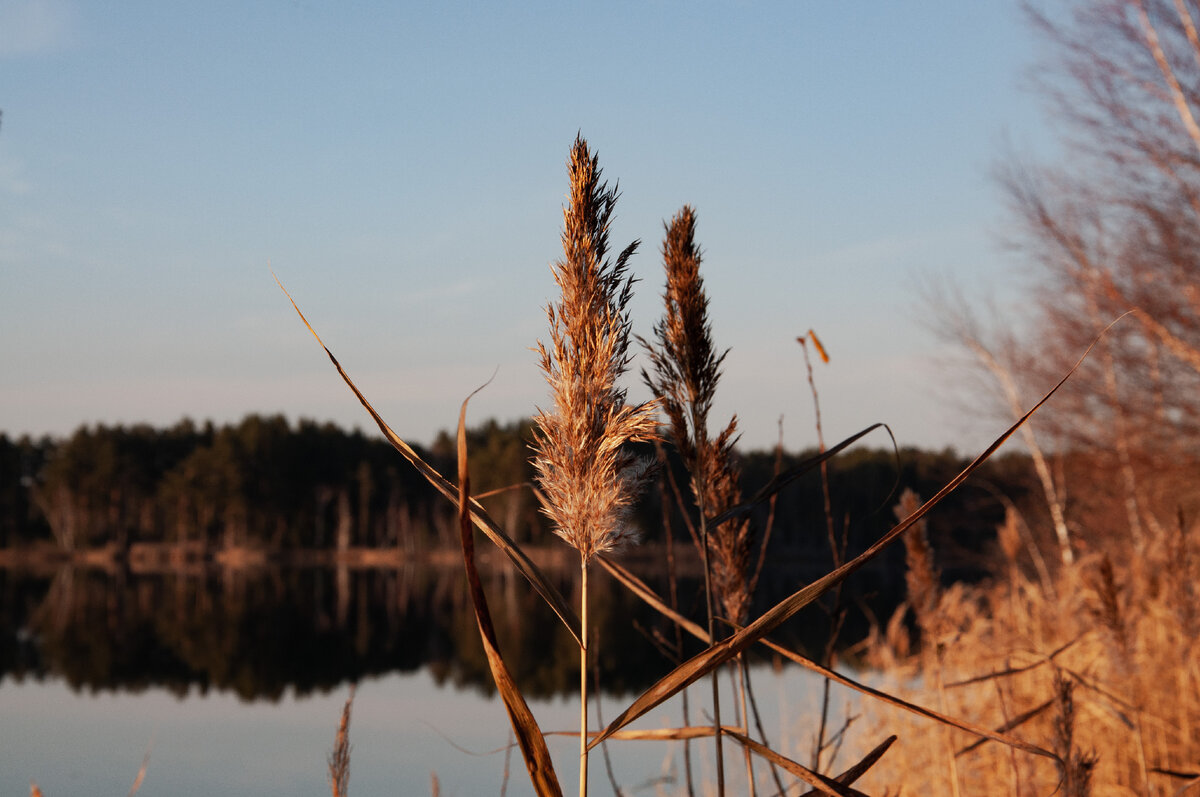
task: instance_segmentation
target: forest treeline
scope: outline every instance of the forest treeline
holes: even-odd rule
[[[455,517],[449,504],[383,440],[308,419],[291,425],[283,416],[250,415],[233,425],[198,424],[186,419],[170,427],[85,425],[67,439],[12,439],[0,433],[0,547],[13,548],[52,543],[66,552],[102,547],[124,550],[135,543],[194,544],[203,549],[252,548],[274,551],[291,549],[386,548],[416,552],[456,544]],[[853,449],[833,459],[828,477],[834,529],[848,532],[852,550],[875,538],[894,522],[892,507],[904,487],[929,496],[966,464],[954,451],[899,450]],[[501,423],[492,419],[468,431],[473,490],[482,497],[488,511],[520,542],[539,546],[553,538],[531,489],[530,421]],[[971,568],[1004,512],[999,496],[1018,501],[1030,491],[1028,461],[1019,454],[989,461],[984,474],[946,500],[931,521],[931,530],[951,567]],[[780,492],[773,514],[765,503],[755,514],[757,533],[763,535],[772,517],[772,550],[812,553],[828,550],[828,532],[819,471],[814,470]],[[667,524],[677,539],[688,539],[686,519],[675,509],[663,521],[662,494],[671,494],[670,479],[686,494],[686,477],[671,454],[672,467],[660,469],[660,489],[647,491],[635,515],[647,542],[661,542]],[[787,471],[816,452],[751,451],[740,454],[744,494],[752,495],[780,469]],[[444,473],[454,473],[454,440],[444,432],[419,454]],[[642,455],[653,459],[657,452],[648,447]]]

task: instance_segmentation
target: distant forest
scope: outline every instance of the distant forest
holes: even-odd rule
[[[122,552],[137,543],[188,544],[207,550],[246,548],[262,550],[376,548],[416,553],[458,544],[452,509],[384,440],[305,419],[292,426],[283,416],[250,415],[235,425],[197,424],[187,419],[165,429],[142,426],[83,426],[67,439],[12,439],[0,433],[0,549],[53,545],[67,552],[106,547]],[[967,463],[952,451],[855,449],[835,457],[828,468],[832,528],[848,535],[851,551],[862,548],[894,523],[893,507],[905,487],[928,498]],[[1019,503],[1031,490],[1029,462],[1022,454],[989,460],[979,474],[940,505],[929,520],[929,533],[948,576],[977,572],[1004,511],[999,495]],[[530,421],[502,424],[493,419],[467,432],[474,493],[504,490],[482,500],[490,513],[519,542],[536,547],[554,539],[529,486],[533,476],[529,460]],[[757,509],[755,523],[760,537],[771,523],[771,551],[829,560],[828,531],[819,469],[814,469],[779,493],[773,515],[765,504]],[[661,543],[667,526],[676,539],[688,540],[687,520],[677,508],[663,516],[662,496],[671,494],[669,474],[687,496],[686,475],[668,450],[669,467],[660,469],[659,488],[649,490],[635,515],[648,543]],[[744,495],[751,496],[781,468],[785,472],[817,452],[749,451],[740,454]],[[453,438],[444,432],[428,448],[416,447],[420,455],[446,475],[455,473]],[[655,459],[656,451],[647,446],[644,456]]]

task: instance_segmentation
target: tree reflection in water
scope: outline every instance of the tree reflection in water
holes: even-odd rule
[[[426,666],[437,683],[492,693],[491,678],[474,623],[461,568],[426,564],[388,568],[200,568],[141,575],[67,567],[50,576],[0,569],[0,674],[18,678],[61,678],[79,691],[140,690],[158,686],[181,696],[193,689],[232,691],[244,700],[277,700],[289,689],[300,695],[391,672],[413,672]],[[520,578],[507,568],[493,568],[483,574],[501,646],[520,688],[532,698],[571,694],[577,685],[577,649],[554,615]],[[660,641],[675,638],[663,619],[600,571],[595,578],[595,626],[604,641],[595,662],[604,692],[619,694],[645,689],[671,664]],[[803,649],[804,635],[819,641],[823,618],[817,612],[780,639]],[[683,609],[701,610],[696,579],[680,582]],[[575,571],[561,570],[559,587],[567,594],[575,588]],[[795,589],[793,578],[764,579],[764,588],[776,581]],[[647,577],[652,587],[665,595],[666,584]],[[774,590],[767,588],[762,600],[771,601]]]

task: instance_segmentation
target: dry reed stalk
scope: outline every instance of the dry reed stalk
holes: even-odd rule
[[[914,526],[903,538],[906,554],[906,572],[907,600],[923,636],[922,645],[936,644],[939,630],[936,626],[936,613],[940,596],[940,574],[933,560],[932,550],[928,538],[926,523],[922,521]],[[908,516],[920,506],[919,495],[906,487],[893,511],[898,520]]]
[[[511,754],[515,741],[510,729],[506,742],[504,764],[500,792],[500,797],[506,797],[510,773]]]
[[[814,409],[814,419],[819,451],[825,452],[825,445],[819,396],[808,348],[810,340],[824,363],[829,364],[828,353],[814,330],[810,328],[806,334],[797,337],[797,342],[801,345]],[[820,469],[824,514],[827,538],[830,548],[833,568],[839,567],[844,560],[848,538],[844,526],[840,544],[836,535],[831,500],[828,461],[822,461]],[[834,590],[832,606],[829,610],[830,628],[827,638],[822,663],[831,668],[835,666],[836,645],[845,617],[845,608],[842,601],[842,589],[840,583]],[[828,745],[825,738],[828,724],[831,684],[827,678],[823,683],[821,707],[817,732],[814,742],[812,760],[812,769],[820,771],[822,754]]]
[[[667,498],[667,488],[663,474],[671,475],[669,467],[665,467],[667,460],[663,447],[660,442],[656,447],[659,463],[665,466],[660,468],[659,477],[659,492],[662,497],[661,506],[661,519],[666,551],[669,609],[678,612],[677,572],[674,551],[674,535],[671,520],[671,506]],[[683,764],[685,779],[686,794],[690,797],[695,797],[695,786],[693,782],[690,740],[683,740]],[[683,650],[683,632],[679,624],[673,624],[674,636],[673,660],[676,665],[682,660]],[[691,725],[688,695],[685,690],[681,696],[681,706],[683,725]]]
[[[1062,672],[1056,669],[1054,673],[1055,701],[1056,713],[1054,719],[1054,729],[1055,749],[1061,759],[1060,774],[1062,781],[1062,791],[1065,797],[1089,797],[1091,774],[1096,762],[1092,754],[1081,752],[1075,742],[1075,705],[1074,694],[1075,684],[1063,676]]]
[[[540,364],[551,390],[553,411],[537,413],[533,462],[545,500],[543,510],[552,522],[556,533],[579,551],[581,579],[580,686],[580,795],[587,793],[587,675],[588,671],[587,578],[591,558],[634,539],[628,517],[634,495],[645,478],[645,466],[627,451],[629,442],[656,440],[657,426],[654,404],[626,405],[626,391],[617,384],[629,364],[630,323],[627,308],[632,292],[632,278],[627,275],[628,261],[639,245],[635,241],[612,260],[608,259],[609,227],[618,192],[600,180],[601,171],[582,136],[577,136],[568,161],[570,189],[562,236],[564,257],[551,268],[562,298],[547,307],[551,338],[549,348],[539,341]]]
[[[464,567],[471,602],[481,640],[493,680],[503,701],[535,791],[539,797],[562,797],[562,791],[542,732],[524,697],[518,688],[500,652],[490,610],[475,561],[471,488],[466,427],[466,413],[470,396],[461,404],[456,439],[458,482],[458,527]]]
[[[1058,574],[1058,590],[1040,592],[1006,580],[982,586],[969,594],[975,610],[954,609],[955,644],[943,651],[948,668],[977,675],[946,687],[958,693],[958,705],[975,723],[996,723],[1027,738],[1043,738],[1060,760],[1051,768],[1023,756],[1018,769],[1009,753],[991,744],[970,745],[957,754],[965,794],[994,793],[995,783],[1017,774],[1016,790],[1023,794],[1048,793],[1061,785],[1064,793],[1127,794],[1146,795],[1176,792],[1192,762],[1200,760],[1200,741],[1193,730],[1200,721],[1200,680],[1195,637],[1188,634],[1179,608],[1192,598],[1172,586],[1173,568],[1197,555],[1194,541],[1181,551],[1176,540],[1167,545],[1150,534],[1141,550],[1123,534],[1090,542],[1109,549],[1083,558]],[[945,780],[947,768],[929,755],[936,742],[928,727],[904,726],[889,716],[883,726],[901,735],[903,752],[879,770],[885,782],[909,793],[934,793]],[[894,678],[907,678],[902,664],[891,671]],[[918,692],[930,694],[936,685],[927,682]]]
[[[147,772],[153,743],[148,747],[144,755],[143,759],[127,797],[134,797],[140,789],[144,782]]]
[[[928,535],[927,524],[923,519],[905,534],[907,602],[913,613],[921,635],[921,649],[924,661],[923,674],[933,676],[939,712],[948,712],[944,685],[943,638],[946,630],[941,610],[941,574],[935,563]],[[947,757],[951,790],[954,797],[959,796],[959,775],[950,729],[942,726],[941,742]],[[898,520],[913,513],[920,505],[920,496],[907,487],[893,511]]]
[[[808,344],[810,340],[824,363],[829,364],[828,353],[814,330],[810,328],[806,335],[798,336],[797,341],[801,346],[803,352],[808,382],[813,401],[815,429],[817,434],[819,450],[823,452],[825,448],[822,420],[818,391],[816,386],[815,377],[808,351]],[[822,462],[821,469],[823,505],[826,524],[826,531],[834,567],[840,566],[844,557],[845,539],[839,547],[835,534],[828,475],[828,462]]]
[[[750,581],[752,588],[756,586],[764,566],[768,547],[775,525],[778,494],[773,492],[768,501],[768,513],[759,547],[759,555]],[[772,479],[777,480],[781,477],[783,454],[783,416],[781,415],[777,421],[778,430],[774,456]]]
[[[342,711],[333,749],[328,759],[328,772],[330,781],[332,797],[347,797],[351,746],[349,740],[349,726],[356,687],[353,683]]]
[[[699,516],[701,554],[704,567],[708,632],[714,638],[715,603],[719,600],[726,618],[741,625],[748,612],[752,587],[749,580],[752,538],[749,520],[738,517],[710,528],[709,518],[724,513],[741,502],[738,471],[732,451],[737,435],[736,415],[714,440],[708,436],[708,418],[719,380],[721,364],[728,352],[716,353],[707,311],[708,300],[700,274],[701,252],[695,240],[696,214],[686,205],[668,222],[662,250],[665,272],[664,315],[654,328],[654,344],[644,342],[652,368],[642,372],[644,382],[659,399],[670,424],[671,437],[689,472],[692,492]],[[724,793],[724,773],[721,734],[715,734],[718,795]],[[712,681],[715,729],[721,727],[717,674],[714,670]],[[746,751],[747,771],[751,771],[749,750]],[[750,793],[754,791],[750,774]]]
[[[1089,612],[1099,628],[1104,630],[1108,643],[1108,653],[1110,661],[1119,668],[1124,669],[1130,666],[1130,653],[1126,611],[1123,607],[1122,590],[1116,579],[1111,558],[1107,555],[1102,555],[1095,576],[1085,580],[1095,597],[1097,603],[1089,608]]]
[[[689,470],[693,495],[700,510],[700,523],[706,527],[708,520],[741,503],[740,476],[733,450],[737,437],[736,415],[714,439],[708,436],[708,421],[726,352],[716,353],[707,312],[708,300],[699,270],[703,254],[695,242],[696,215],[693,209],[685,205],[667,225],[662,254],[665,269],[664,316],[654,328],[654,345],[645,343],[652,371],[643,370],[643,380],[660,401],[669,422],[672,440]],[[720,600],[726,618],[740,624],[746,619],[750,597],[749,565],[753,540],[748,520],[736,518],[709,529],[701,553],[711,557],[713,594]]]

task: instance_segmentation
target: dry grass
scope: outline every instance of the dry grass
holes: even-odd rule
[[[351,745],[349,741],[349,727],[356,686],[352,685],[342,711],[334,745],[327,762],[332,797],[348,797],[348,790]]]
[[[1037,761],[992,744],[976,745],[964,733],[952,733],[961,794],[1047,794],[1059,788],[1066,795],[1169,795],[1200,781],[1200,651],[1193,586],[1200,577],[1195,530],[1182,527],[1157,537],[1138,555],[1127,540],[1087,556],[1059,571],[1053,592],[1016,565],[1018,543],[1011,518],[999,538],[1010,565],[1004,577],[979,589],[950,588],[933,608],[940,636],[923,639],[922,647],[939,649],[938,658],[901,653],[879,636],[874,651],[879,660],[892,663],[885,673],[888,683],[912,701],[934,701],[939,667],[948,711],[983,725],[1008,728],[1023,738],[1053,749],[1060,760]],[[949,794],[953,783],[931,735],[942,729],[889,711],[872,711],[877,725],[899,734],[898,755],[886,758],[867,780],[911,793]]]
[[[553,273],[562,298],[547,308],[551,338],[549,346],[538,342],[539,360],[551,391],[553,409],[536,414],[534,465],[545,500],[543,508],[558,535],[579,551],[584,561],[631,541],[636,531],[627,518],[645,469],[628,452],[629,441],[653,441],[658,437],[654,405],[627,405],[620,379],[627,368],[630,327],[627,306],[632,294],[632,279],[627,273],[628,261],[637,248],[635,241],[613,261],[608,259],[608,231],[618,192],[602,181],[598,162],[582,138],[577,138],[568,163],[570,183],[569,205],[564,209],[563,258],[554,265]]]

